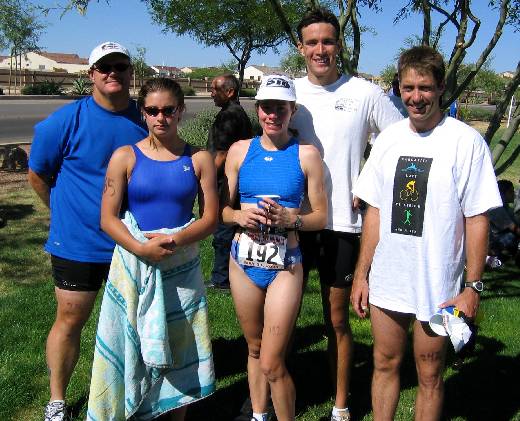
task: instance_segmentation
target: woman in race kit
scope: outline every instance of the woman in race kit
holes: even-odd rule
[[[248,345],[248,378],[254,421],[267,420],[266,408],[270,392],[278,421],[295,420],[295,387],[285,365],[285,355],[298,312],[302,293],[303,274],[298,239],[298,230],[318,230],[326,226],[327,206],[323,185],[323,166],[318,150],[312,145],[299,143],[287,130],[294,111],[296,98],[293,80],[281,75],[264,76],[258,92],[256,107],[263,134],[252,139],[237,141],[229,150],[225,170],[228,186],[222,205],[222,218],[225,223],[239,226],[232,245],[229,271],[232,296],[239,321]],[[305,196],[308,200],[309,208],[303,215],[299,209]],[[238,202],[240,206],[237,210],[231,205]]]
[[[187,405],[212,393],[216,389],[208,325],[207,304],[200,263],[198,241],[210,235],[215,228],[218,218],[215,168],[210,154],[187,144],[178,136],[177,127],[184,110],[184,96],[178,82],[165,78],[155,78],[145,83],[139,93],[138,103],[149,130],[149,136],[133,145],[121,147],[115,151],[108,166],[101,208],[101,228],[117,242],[103,299],[97,334],[87,420],[119,420],[123,419],[177,421],[184,420]],[[193,204],[198,196],[199,218],[193,218]],[[124,219],[120,218],[120,210],[125,210]]]

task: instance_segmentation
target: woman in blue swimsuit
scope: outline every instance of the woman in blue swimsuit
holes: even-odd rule
[[[284,76],[271,75],[264,78],[258,91],[256,107],[263,134],[255,138],[234,143],[228,152],[225,169],[228,182],[228,191],[222,205],[222,218],[225,223],[238,226],[231,250],[230,277],[231,290],[238,318],[248,345],[248,378],[254,421],[267,420],[266,407],[270,391],[277,418],[281,421],[295,420],[295,387],[285,365],[285,355],[298,312],[302,293],[303,275],[297,230],[319,230],[326,226],[327,204],[323,186],[323,165],[318,151],[314,146],[300,143],[288,131],[289,122],[295,110],[296,95],[293,81]],[[304,197],[308,202],[308,212],[299,213]],[[234,209],[232,205],[238,200],[240,209]]]
[[[103,300],[98,328],[88,413],[88,419],[184,420],[187,404],[208,396],[215,390],[214,374],[207,316],[207,305],[197,242],[210,235],[216,227],[218,215],[215,168],[210,154],[187,144],[178,136],[177,127],[185,108],[182,90],[176,82],[165,78],[149,80],[141,89],[138,101],[150,135],[134,145],[121,147],[115,151],[108,166],[101,210],[101,228],[117,242]],[[193,205],[197,197],[199,205],[199,219],[193,217]],[[125,211],[124,219],[120,218],[121,210]]]

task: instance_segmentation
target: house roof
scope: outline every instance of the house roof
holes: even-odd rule
[[[181,72],[181,69],[177,67],[173,66],[156,65],[152,66],[157,69],[166,71],[171,72]]]
[[[273,67],[262,65],[252,65],[247,67],[253,67],[262,72],[265,74],[277,73],[281,73],[285,74],[281,68],[277,67]]]
[[[43,52],[39,52],[35,53],[52,60],[56,61],[57,63],[70,64],[88,65],[88,59],[79,57],[77,54],[61,53]]]

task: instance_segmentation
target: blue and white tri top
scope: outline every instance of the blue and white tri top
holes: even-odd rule
[[[304,196],[306,183],[305,176],[302,170],[299,158],[299,144],[297,139],[292,137],[283,149],[272,151],[265,150],[261,144],[259,135],[251,140],[248,151],[240,168],[238,178],[240,203],[257,203],[256,195],[280,195],[279,204],[289,208],[300,208]]]

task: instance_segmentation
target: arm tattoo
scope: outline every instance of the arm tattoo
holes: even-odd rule
[[[115,194],[114,181],[112,178],[106,177],[104,187],[103,194],[107,193],[111,196],[114,196]]]

